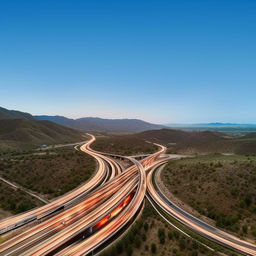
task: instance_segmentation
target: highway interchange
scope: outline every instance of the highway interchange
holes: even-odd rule
[[[15,255],[31,255],[35,256],[44,255],[87,255],[92,252],[100,251],[109,240],[117,237],[136,220],[137,216],[142,209],[146,194],[153,205],[179,222],[187,228],[204,237],[223,246],[246,255],[256,256],[256,245],[245,241],[207,224],[184,211],[166,197],[154,181],[155,174],[161,166],[171,159],[169,156],[164,155],[166,147],[156,144],[160,148],[157,152],[146,157],[139,161],[132,157],[114,156],[130,162],[130,167],[126,168],[111,155],[93,150],[89,147],[95,140],[95,136],[91,135],[91,139],[81,146],[80,150],[94,157],[98,164],[97,172],[89,181],[72,191],[43,206],[24,213],[6,219],[0,222],[0,235],[15,232],[15,235],[0,245],[0,256]]]

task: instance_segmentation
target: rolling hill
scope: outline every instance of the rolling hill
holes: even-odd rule
[[[22,119],[33,120],[34,118],[31,114],[15,110],[10,110],[0,107],[0,120],[3,119]]]
[[[34,146],[44,144],[52,144],[78,141],[82,139],[81,135],[83,131],[105,132],[114,133],[123,133],[122,136],[107,136],[96,144],[103,149],[108,145],[108,151],[115,152],[115,148],[110,147],[111,143],[115,142],[114,145],[117,145],[118,152],[130,153],[129,148],[138,146],[135,151],[142,152],[144,148],[146,153],[153,150],[145,141],[149,141],[164,144],[168,146],[172,152],[191,154],[198,153],[225,153],[256,154],[256,133],[251,133],[244,136],[236,137],[227,136],[226,134],[214,130],[208,131],[189,131],[163,128],[163,126],[150,123],[136,119],[107,119],[88,117],[76,119],[72,119],[61,116],[33,116],[27,113],[0,108],[0,148],[10,148]],[[134,133],[125,136],[124,133]],[[120,147],[124,147],[121,151]]]
[[[171,148],[172,152],[182,152],[189,150],[189,154],[191,150],[198,152],[210,152],[216,148],[220,143],[226,142],[226,135],[221,133],[204,131],[206,132],[187,132],[178,130],[166,129],[162,129],[158,130],[151,130],[138,133],[131,134],[125,135],[108,135],[97,138],[99,139],[91,146],[96,149],[109,152],[128,155],[135,154],[148,153],[152,153],[158,149],[153,144],[147,142],[153,142],[166,145],[166,146]]]
[[[191,144],[196,142],[201,143],[207,142],[208,143],[212,141],[221,141],[226,140],[226,135],[218,132],[213,131],[191,132],[184,131],[180,130],[168,129],[160,129],[162,130],[157,130],[145,131],[135,135],[146,140],[150,140],[155,142],[167,144],[176,144],[187,143]]]
[[[75,119],[71,119],[63,116],[56,116],[40,115],[32,116],[31,114],[15,110],[10,110],[0,107],[0,120],[7,119],[19,119],[49,121],[71,128],[83,131],[108,132],[130,133],[133,132],[140,132],[148,130],[159,129],[163,128],[165,126],[150,123],[137,119],[106,119],[95,117],[87,117]]]
[[[234,137],[228,136],[224,133],[213,131],[185,131],[169,129],[163,129],[159,130],[147,131],[131,136],[137,136],[138,138],[165,144],[171,149],[170,152],[184,153],[186,154],[203,153],[225,153],[248,154],[256,154],[256,133],[253,133],[238,137],[236,136]]]
[[[53,123],[49,121],[28,120],[24,119],[4,119],[0,121],[0,149],[4,150],[5,149],[30,148],[44,144],[54,144],[76,142],[81,141],[84,139],[81,132]]]
[[[127,154],[143,153],[151,152],[155,150],[147,141],[166,145],[170,149],[167,151],[171,153],[192,154],[226,153],[245,154],[256,154],[256,137],[254,133],[245,136],[235,137],[227,136],[226,134],[214,131],[197,131],[195,132],[170,129],[161,129],[159,130],[151,130],[133,134],[119,136],[117,135],[99,137],[93,147],[98,150],[104,150],[112,153]],[[134,150],[130,152],[132,148]]]
[[[76,119],[71,119],[61,116],[33,116],[39,120],[47,120],[76,129],[85,131],[108,132],[139,132],[148,130],[159,129],[163,128],[163,126],[146,122],[138,119],[105,119],[94,117],[88,117]]]

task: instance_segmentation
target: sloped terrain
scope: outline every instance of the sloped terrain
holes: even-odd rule
[[[204,131],[190,132],[178,130],[168,129],[157,130],[147,131],[140,133],[132,135],[131,136],[150,141],[166,145],[170,149],[167,151],[171,153],[194,154],[221,153],[249,154],[256,154],[256,137],[255,133],[248,134],[244,136],[238,137],[231,137],[226,135],[226,134],[214,131]]]
[[[34,119],[32,115],[28,113],[23,112],[15,110],[10,110],[0,107],[0,119],[25,119],[32,120]]]
[[[43,121],[20,119],[5,119],[0,121],[0,148],[4,149],[5,148],[27,148],[35,146],[39,146],[42,144],[54,144],[76,142],[83,140],[82,133],[72,129],[65,127],[59,125],[48,121]]]

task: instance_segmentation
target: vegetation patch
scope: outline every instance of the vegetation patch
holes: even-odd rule
[[[19,189],[15,189],[4,183],[4,182],[0,181],[0,208],[1,208],[14,214],[17,214],[28,210],[34,208],[34,207],[43,205],[43,203]],[[4,215],[0,217],[5,217]]]
[[[218,154],[215,154],[188,159],[183,159],[175,161],[170,161],[163,171],[161,177],[168,190],[181,200],[203,215],[213,220],[218,227],[238,234],[242,237],[256,238],[256,160],[256,156],[225,156]]]
[[[27,189],[46,195],[50,199],[61,195],[77,187],[91,177],[96,168],[95,160],[90,156],[82,152],[74,150],[73,148],[63,148],[42,152],[17,153],[13,152],[10,154],[4,154],[0,160],[0,174],[3,178],[16,183]]]
[[[148,142],[141,138],[137,138],[137,136],[133,135],[126,135],[122,136],[114,135],[105,135],[107,136],[103,136],[97,137],[97,140],[92,144],[92,148],[99,151],[105,152],[122,155],[148,154],[155,153],[153,152],[157,151],[158,147],[153,144]]]

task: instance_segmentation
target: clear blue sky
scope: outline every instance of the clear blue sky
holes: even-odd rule
[[[0,15],[0,106],[12,109],[17,109],[35,114],[64,115],[70,117],[95,116],[113,118],[140,118],[148,121],[160,123],[172,122],[176,123],[211,122],[231,122],[256,123],[256,0],[178,0],[174,1],[148,0],[107,1],[65,0],[24,1],[1,0]]]

